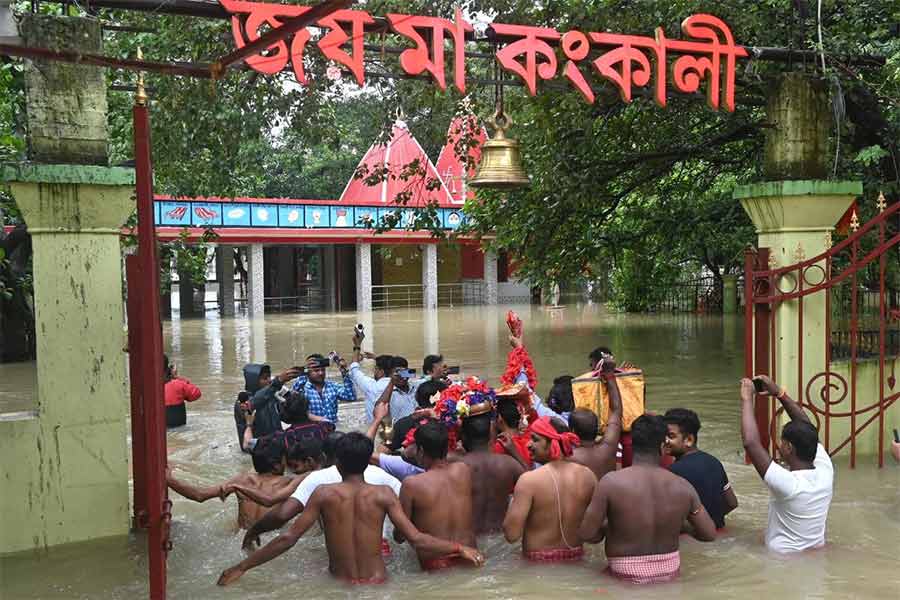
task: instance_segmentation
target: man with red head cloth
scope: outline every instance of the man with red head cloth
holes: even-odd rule
[[[531,439],[529,447],[532,458],[544,466],[522,475],[516,484],[512,500],[503,523],[504,535],[511,544],[521,539],[524,556],[531,561],[554,562],[580,560],[583,555],[583,546],[578,530],[591,499],[596,482],[594,474],[587,467],[568,460],[579,440],[561,420],[542,417],[530,425]]]

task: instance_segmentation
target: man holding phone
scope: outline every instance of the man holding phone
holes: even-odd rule
[[[357,325],[354,330],[353,343],[353,352],[349,369],[349,375],[357,391],[361,392],[364,397],[365,407],[366,423],[370,425],[373,421],[373,413],[375,404],[389,383],[392,369],[392,355],[379,355],[374,357],[375,363],[373,377],[369,376],[362,371],[360,364],[365,355],[362,351],[361,345],[365,336],[361,325]]]
[[[742,406],[741,429],[744,447],[753,465],[770,490],[768,523],[765,538],[766,546],[771,550],[784,553],[795,552],[824,546],[827,518],[833,494],[834,468],[828,453],[818,439],[818,432],[800,406],[788,396],[786,389],[777,385],[768,376],[760,375],[751,379],[742,379],[740,393]],[[778,399],[790,421],[783,426],[779,443],[779,451],[785,467],[774,461],[762,444],[755,414],[755,398],[757,394],[766,394]]]
[[[338,423],[338,402],[348,402],[356,400],[354,388],[347,369],[345,361],[340,360],[339,364],[342,375],[342,385],[325,380],[326,370],[330,363],[330,359],[320,354],[313,354],[308,356],[305,370],[296,380],[293,387],[293,391],[303,391],[309,403],[309,413],[323,418],[333,423]]]
[[[416,392],[418,385],[410,382],[415,376],[415,370],[408,367],[408,361],[400,356],[394,356],[392,360],[392,375],[393,391],[390,401],[390,411],[392,423],[396,423],[400,419],[412,414],[418,407],[416,400]]]

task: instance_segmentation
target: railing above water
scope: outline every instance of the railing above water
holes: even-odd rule
[[[372,286],[372,303],[373,309],[401,308],[422,308],[425,304],[425,290],[423,284],[397,284],[393,285],[378,285]],[[484,284],[475,284],[469,282],[465,283],[437,284],[437,306],[455,306],[483,304],[484,295]]]

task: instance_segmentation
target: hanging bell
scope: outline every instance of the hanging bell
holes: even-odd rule
[[[517,140],[506,138],[505,131],[512,123],[511,119],[499,110],[489,122],[495,129],[494,137],[486,141],[482,147],[482,157],[475,177],[467,183],[474,188],[509,190],[528,186],[530,181],[521,164],[521,158]]]

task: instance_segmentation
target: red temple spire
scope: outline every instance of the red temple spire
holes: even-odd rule
[[[373,144],[362,158],[357,169],[365,166],[365,172],[370,174],[380,169],[385,169],[387,174],[379,184],[367,185],[364,178],[351,177],[340,197],[340,202],[355,205],[371,205],[376,202],[391,206],[402,192],[412,192],[408,206],[417,207],[432,203],[442,207],[456,206],[447,187],[444,183],[437,170],[403,120],[398,118],[393,125],[390,139],[387,144]],[[404,180],[401,176],[415,159],[419,161],[419,165],[425,175],[418,174]],[[428,182],[433,180],[441,181],[440,186],[434,189],[428,189]]]

